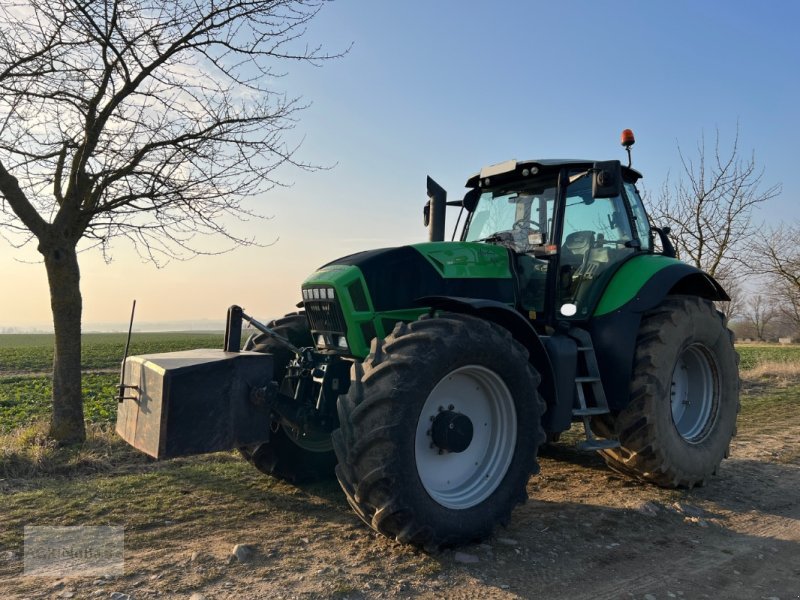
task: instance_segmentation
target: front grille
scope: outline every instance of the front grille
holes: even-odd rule
[[[311,331],[345,335],[347,331],[342,311],[338,301],[338,295],[328,286],[318,287],[317,286],[303,289],[304,304]]]

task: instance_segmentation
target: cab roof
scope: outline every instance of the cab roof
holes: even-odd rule
[[[466,187],[473,188],[481,187],[482,182],[488,180],[488,183],[483,183],[484,186],[492,185],[491,179],[499,177],[503,180],[511,180],[530,176],[534,168],[538,170],[533,172],[534,176],[538,171],[553,171],[565,166],[571,166],[591,168],[597,161],[586,159],[538,159],[523,161],[513,159],[500,163],[483,167],[480,172],[473,175],[466,181]],[[643,177],[641,173],[629,167],[622,165],[623,179],[634,182]]]

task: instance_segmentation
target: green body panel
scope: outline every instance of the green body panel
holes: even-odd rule
[[[425,257],[444,278],[493,278],[500,279],[513,277],[509,266],[508,251],[505,247],[473,242],[431,242],[411,245]]]
[[[362,359],[368,355],[370,340],[365,340],[361,332],[361,325],[366,322],[373,321],[375,317],[371,300],[368,295],[366,299],[369,306],[368,311],[356,311],[351,295],[346,292],[347,287],[357,281],[366,289],[366,284],[360,270],[357,266],[335,265],[329,265],[314,272],[303,282],[302,286],[313,285],[323,285],[333,287],[341,307],[348,333],[347,335],[348,343],[352,355]]]
[[[642,254],[632,258],[624,264],[614,275],[607,287],[593,315],[597,317],[613,312],[634,298],[641,288],[655,274],[665,268],[677,264],[684,264],[680,260],[655,254]]]

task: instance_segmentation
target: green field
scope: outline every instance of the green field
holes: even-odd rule
[[[0,433],[10,431],[48,416],[50,409],[51,384],[48,373],[52,366],[53,336],[48,334],[23,335],[7,334],[0,336]],[[85,371],[82,380],[85,416],[89,422],[111,422],[116,416],[115,386],[118,382],[118,370],[124,351],[126,333],[110,333],[106,334],[84,334],[82,342],[82,366]],[[197,348],[222,348],[223,333],[135,333],[132,339],[130,354],[142,354],[176,351]],[[101,373],[93,372],[99,370],[110,371]]]
[[[50,409],[51,384],[48,372],[51,367],[53,336],[44,334],[26,335],[0,335],[0,433],[7,432],[48,417]],[[113,421],[116,414],[115,386],[118,382],[117,370],[123,354],[126,334],[121,333],[106,334],[84,334],[83,339],[83,388],[86,418],[90,422],[100,423]],[[204,347],[221,348],[223,341],[222,333],[138,333],[133,336],[130,354],[142,354],[173,351]],[[800,363],[800,346],[755,345],[738,345],[742,370],[751,369],[762,363]]]
[[[800,345],[796,345],[783,346],[772,344],[739,344],[736,348],[740,356],[740,369],[745,370],[754,368],[760,364],[769,362],[778,363],[800,363]]]
[[[53,357],[53,334],[2,334],[0,338],[0,377],[10,373],[35,373],[47,371],[51,368]],[[178,333],[161,332],[157,333],[133,333],[130,354],[155,353],[206,347],[222,348],[223,333],[201,333],[185,332]],[[118,368],[123,355],[127,333],[93,333],[82,335],[82,368],[88,370]]]

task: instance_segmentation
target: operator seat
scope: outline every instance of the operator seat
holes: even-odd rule
[[[594,247],[595,235],[594,231],[584,230],[580,230],[571,233],[567,235],[562,247],[561,265],[570,265],[576,268],[580,267],[584,262],[589,252]]]
[[[595,232],[587,230],[580,230],[568,234],[564,240],[561,250],[559,274],[560,287],[563,301],[576,302],[575,298],[580,286],[581,275],[594,244]]]

